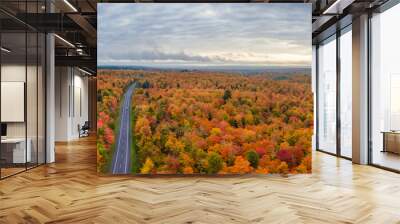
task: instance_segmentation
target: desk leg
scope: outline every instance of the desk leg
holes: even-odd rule
[[[380,152],[386,152],[386,140],[387,138],[385,133],[383,133],[383,150]]]

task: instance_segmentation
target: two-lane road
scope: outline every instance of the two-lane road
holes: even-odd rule
[[[116,145],[113,157],[111,169],[111,174],[126,174],[130,173],[131,161],[131,103],[131,99],[135,88],[135,84],[132,84],[125,93],[121,107],[120,114],[120,118],[119,133],[116,140]]]

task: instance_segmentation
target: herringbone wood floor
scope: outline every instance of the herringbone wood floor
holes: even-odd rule
[[[0,181],[0,223],[178,223],[374,223],[400,223],[400,175],[366,166],[353,165],[348,161],[320,153],[314,155],[314,171],[312,175],[300,175],[287,177],[277,176],[249,176],[220,178],[204,177],[162,178],[128,177],[124,176],[114,177],[97,177],[95,165],[96,157],[94,137],[77,142],[57,145],[57,163],[43,166],[19,175]]]

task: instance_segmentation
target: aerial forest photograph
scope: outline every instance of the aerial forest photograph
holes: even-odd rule
[[[311,7],[307,4],[286,4],[282,3],[268,4],[228,4],[182,3],[170,4],[98,3],[98,36],[97,117],[97,171],[101,174],[112,175],[122,174],[145,175],[173,174],[177,175],[278,174],[306,174],[312,172],[312,142],[314,125],[311,68]]]

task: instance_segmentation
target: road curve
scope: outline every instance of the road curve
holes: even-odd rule
[[[119,132],[116,141],[115,149],[112,161],[111,172],[113,174],[126,174],[131,173],[130,166],[131,168],[131,107],[131,100],[135,87],[135,83],[128,88],[123,97],[123,101],[121,106],[120,115],[120,119]]]

